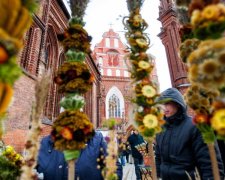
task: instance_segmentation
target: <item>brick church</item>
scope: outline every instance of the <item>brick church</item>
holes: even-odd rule
[[[132,116],[132,105],[131,101],[132,97],[132,81],[130,77],[129,68],[129,60],[125,60],[126,55],[129,53],[127,47],[121,40],[118,33],[114,32],[112,28],[108,29],[110,30],[103,34],[102,39],[99,43],[95,45],[93,52],[93,58],[101,74],[101,83],[100,88],[101,100],[99,106],[100,122],[106,119],[111,118],[116,118],[119,124],[118,129],[119,132],[125,131],[131,124]],[[158,78],[156,72],[156,67],[152,73],[152,77],[158,83]],[[154,58],[155,57],[151,56],[152,61],[156,62]]]

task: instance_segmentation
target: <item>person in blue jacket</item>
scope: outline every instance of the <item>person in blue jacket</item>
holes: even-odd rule
[[[54,149],[54,144],[51,138],[51,135],[47,135],[49,136],[44,137],[41,141],[37,162],[37,167],[36,165],[37,172],[43,175],[44,176],[44,180],[63,180],[68,178],[68,166],[66,161],[65,160],[64,155],[63,153],[59,151]]]
[[[79,157],[76,162],[75,167],[75,171],[76,175],[75,178],[76,180],[79,176],[79,180],[90,180],[90,178],[93,180],[102,180],[103,178],[101,173],[101,169],[97,168],[98,164],[97,160],[100,154],[106,156],[107,145],[105,140],[103,136],[100,132],[95,132],[94,137],[90,140],[85,148],[81,152]],[[42,139],[38,157],[37,170],[38,173],[43,173],[44,180],[67,180],[68,176],[68,167],[64,157],[63,153],[54,149],[54,144],[51,138],[51,135],[47,136]],[[122,180],[122,168],[121,164],[117,163],[117,174],[120,180]]]
[[[164,118],[166,122],[164,126],[164,131],[157,135],[156,140],[156,147],[155,151],[156,159],[157,176],[164,180],[189,180],[187,172],[191,178],[195,179],[194,173],[197,167],[201,180],[214,180],[213,176],[211,163],[209,153],[207,146],[204,142],[202,136],[200,132],[197,128],[192,122],[192,118],[187,115],[187,111],[185,102],[181,93],[177,89],[173,88],[170,88],[161,93],[159,100],[167,99],[171,99],[165,103],[163,108],[164,112]],[[221,180],[225,179],[224,178],[224,174],[223,165],[221,158],[220,152],[216,144],[215,147],[217,158],[220,176]]]

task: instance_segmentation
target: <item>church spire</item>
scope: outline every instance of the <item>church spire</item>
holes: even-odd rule
[[[159,16],[158,20],[161,21],[162,25],[161,31],[158,36],[161,38],[162,42],[165,47],[167,58],[169,68],[170,72],[172,86],[179,89],[180,90],[182,90],[188,86],[187,75],[187,73],[185,65],[182,61],[178,56],[178,49],[181,42],[180,40],[179,33],[180,24],[179,24],[175,10],[175,6],[173,1],[171,0],[162,0],[160,1],[159,12]]]

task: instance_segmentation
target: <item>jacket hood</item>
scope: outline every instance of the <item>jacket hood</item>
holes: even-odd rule
[[[179,104],[180,105],[181,105],[183,112],[186,112],[187,110],[187,106],[185,102],[182,94],[175,88],[168,88],[168,89],[162,92],[158,100],[160,101],[166,99],[170,99],[170,100],[175,102]]]

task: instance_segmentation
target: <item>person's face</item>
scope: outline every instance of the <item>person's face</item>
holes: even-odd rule
[[[162,108],[164,112],[164,116],[166,117],[170,117],[174,115],[178,110],[178,105],[174,102],[169,102],[165,103],[163,106],[162,104]]]
[[[137,130],[136,130],[134,130],[134,134],[136,134],[137,136],[138,132]]]

